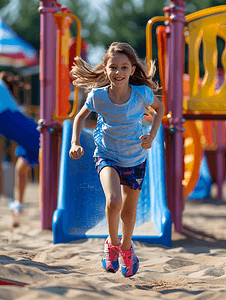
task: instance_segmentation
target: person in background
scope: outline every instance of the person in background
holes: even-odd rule
[[[14,194],[15,200],[13,201],[9,201],[8,208],[16,215],[23,212],[23,208],[24,196],[26,189],[28,177],[29,172],[34,166],[39,164],[38,160],[39,152],[39,148],[28,151],[24,149],[20,144],[15,151],[15,155],[18,157],[15,166],[15,196]],[[20,104],[18,97],[18,91],[23,88],[23,83],[19,81],[19,76],[12,73],[4,71],[0,73],[0,78],[4,81],[11,92],[19,103]],[[38,139],[38,134],[36,134],[36,138]],[[37,142],[36,144],[38,144],[38,140]]]
[[[28,153],[23,147],[19,145],[16,149],[15,151],[15,155],[18,156],[15,167],[15,195],[14,193],[15,200],[13,201],[9,201],[8,206],[9,209],[13,211],[14,215],[19,215],[17,214],[22,213],[23,209],[24,196],[26,189],[28,178],[28,174],[29,172],[34,166],[39,164],[38,158],[39,154],[39,149],[38,149],[32,153]]]

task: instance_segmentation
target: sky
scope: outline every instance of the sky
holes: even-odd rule
[[[88,61],[93,65],[95,65],[102,61],[102,60],[105,50],[103,46],[94,46],[90,45],[89,47],[89,51],[87,57]],[[84,0],[89,6],[93,7],[94,10],[97,10],[101,12],[101,15],[102,19],[108,17],[107,12],[105,8],[105,4],[112,0]],[[57,1],[64,5],[68,5],[66,4],[71,1],[76,1],[74,0],[59,0]],[[143,0],[133,0],[139,2]],[[90,11],[92,11],[91,8]]]
[[[18,8],[19,0],[9,0],[9,4],[2,8],[0,12],[3,17],[9,13],[10,11],[10,20],[12,23],[17,19],[18,15]]]
[[[88,57],[87,57],[89,62],[93,65],[95,65],[102,61],[102,60],[105,50],[103,46],[90,46],[89,49]],[[102,18],[107,18],[107,14],[106,9],[104,9],[105,4],[109,2],[111,0],[87,0],[88,3],[95,9],[100,11],[101,13]]]

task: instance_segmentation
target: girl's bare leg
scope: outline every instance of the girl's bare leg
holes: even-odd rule
[[[122,201],[120,185],[120,180],[119,176],[117,172],[114,168],[106,166],[100,172],[100,178],[103,189],[105,194],[106,200],[106,216],[108,224],[109,236],[109,243],[114,245],[118,245],[119,244],[118,233],[119,221],[120,217],[120,213],[122,206]]]
[[[15,199],[16,199],[22,204],[23,202],[24,194],[27,182],[27,178],[29,170],[30,170],[30,166],[24,161],[22,157],[19,157],[17,160],[15,167]]]
[[[131,246],[131,241],[134,228],[136,220],[136,216],[137,204],[139,198],[140,192],[140,190],[134,190],[130,189],[127,185],[123,185],[121,186],[122,192],[122,207],[121,214],[122,234],[122,243],[121,250],[129,250]]]

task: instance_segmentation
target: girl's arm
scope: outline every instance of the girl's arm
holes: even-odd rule
[[[73,130],[71,144],[71,148],[69,152],[69,154],[70,158],[75,159],[79,159],[84,153],[84,151],[80,144],[80,137],[83,126],[85,120],[91,112],[88,108],[84,105],[78,113],[75,118],[73,124]]]
[[[140,139],[142,139],[142,141],[141,145],[143,149],[147,149],[151,148],[152,143],[156,135],[163,118],[165,109],[163,105],[155,95],[154,97],[154,101],[152,105],[151,106],[155,111],[156,114],[155,115],[153,119],[152,127],[149,133],[141,136]]]

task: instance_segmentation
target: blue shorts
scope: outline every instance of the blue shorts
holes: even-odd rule
[[[34,147],[34,151],[33,152],[29,150],[30,151],[26,151],[21,145],[18,145],[15,151],[15,155],[19,157],[19,156],[22,157],[25,162],[32,168],[36,165],[40,164],[39,163],[39,148]]]
[[[134,190],[138,189],[141,190],[144,177],[145,173],[146,163],[146,159],[142,164],[132,167],[121,167],[116,165],[114,161],[107,159],[98,158],[97,162],[96,163],[96,167],[98,174],[99,174],[102,169],[107,166],[113,167],[118,173],[120,178],[120,183],[121,185],[125,185],[129,187]]]

